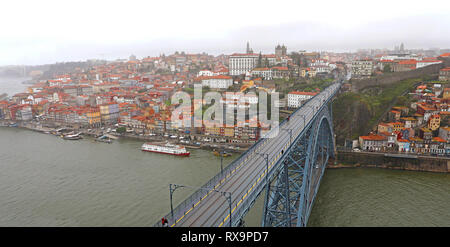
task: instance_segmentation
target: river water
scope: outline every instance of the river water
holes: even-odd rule
[[[16,128],[0,127],[0,226],[148,226],[153,224],[170,210],[168,184],[173,183],[196,186],[200,186],[220,170],[220,158],[205,150],[191,150],[191,157],[177,157],[140,151],[141,141],[126,139],[115,141],[111,144],[97,142],[89,138],[77,141],[69,141],[55,136]],[[189,189],[179,189],[174,196],[174,204],[179,203],[193,191]],[[233,160],[233,157],[225,157],[225,164]]]
[[[440,226],[450,226],[450,174],[394,170],[388,170],[368,168],[357,168],[355,169],[328,169],[325,173],[308,224],[310,226]]]
[[[4,94],[2,93],[6,93],[9,95],[7,96],[12,96],[17,93],[21,93],[26,91],[27,87],[31,85],[22,84],[22,82],[32,79],[31,78],[25,77],[0,77],[0,95]]]
[[[0,127],[0,226],[151,226],[170,210],[168,185],[172,183],[196,186],[201,186],[220,170],[220,159],[206,150],[191,150],[191,156],[186,158],[139,151],[142,141],[127,139],[121,139],[109,144],[96,142],[89,138],[77,141],[70,141],[54,136],[17,128]],[[450,175],[442,174],[372,169],[341,169],[339,170],[327,170],[321,185],[309,222],[311,226],[450,226]],[[262,195],[245,219],[246,226],[259,226],[263,201]],[[174,195],[174,204],[179,203],[193,191],[189,189],[178,189]],[[224,158],[224,164],[228,164],[238,156]]]

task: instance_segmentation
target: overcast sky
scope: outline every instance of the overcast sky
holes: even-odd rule
[[[3,2],[0,9],[0,65],[21,64],[40,64],[67,61],[78,61],[94,58],[112,59],[125,58],[134,53],[138,58],[146,56],[156,56],[161,53],[170,54],[176,51],[184,51],[189,53],[206,52],[214,55],[245,51],[247,40],[255,52],[272,53],[278,43],[287,45],[288,51],[301,50],[315,50],[354,51],[360,48],[393,48],[403,42],[406,48],[450,48],[450,0],[406,1],[381,0],[373,1],[349,0],[292,1],[278,0],[262,0],[254,1],[232,0],[221,1],[207,0],[174,0],[146,1],[128,0],[124,1],[104,0],[43,0],[35,1],[15,0]]]

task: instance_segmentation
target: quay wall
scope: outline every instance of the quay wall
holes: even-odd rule
[[[421,171],[445,173],[450,173],[450,158],[429,156],[417,156],[411,155],[408,157],[398,157],[386,156],[385,153],[367,152],[338,151],[335,163],[328,165],[328,168],[364,167],[380,168],[402,170]]]

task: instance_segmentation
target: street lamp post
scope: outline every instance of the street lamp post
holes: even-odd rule
[[[268,160],[268,154],[264,153],[256,153],[260,155],[265,159],[266,163],[266,185],[268,185],[268,170],[269,172],[268,163],[269,163]]]
[[[208,191],[212,191],[218,193],[219,193],[227,199],[229,204],[230,223],[230,227],[232,227],[232,220],[231,216],[232,210],[232,201],[231,192],[224,191],[220,191],[215,189],[212,189],[201,187],[188,186],[184,185],[171,184],[169,185],[170,195],[170,199],[171,213],[172,219],[174,218],[173,211],[173,206],[172,202],[173,194],[174,193],[176,189],[185,187],[188,188],[198,189]]]
[[[229,215],[230,215],[229,219],[230,223],[229,221],[229,226],[232,227],[232,207],[231,192],[221,192],[222,196],[223,196],[228,200],[229,206]]]
[[[286,188],[285,196],[286,198],[286,205],[287,211],[288,209],[287,216],[288,225],[290,228],[291,224],[291,220],[290,203],[290,198],[289,183],[288,164],[287,162],[284,162],[284,176]],[[282,129],[290,132],[290,144],[292,144],[292,129]]]
[[[292,133],[293,129],[283,129],[281,130],[288,131],[290,134],[290,145],[292,142]]]
[[[256,153],[262,156],[266,161],[266,191],[265,206],[263,218],[263,222],[266,222],[267,218],[266,220],[265,217],[267,213],[267,208],[269,196],[269,187],[270,187],[268,179],[268,154],[264,153]]]
[[[174,193],[176,189],[180,188],[185,187],[184,185],[170,184],[169,183],[170,198],[170,202],[171,212],[172,220],[174,216],[173,215],[173,193]]]
[[[224,149],[222,145],[221,148],[220,154],[221,162],[221,175],[223,171],[223,159]]]
[[[306,123],[305,119],[305,115],[300,115],[303,119],[304,124],[303,126],[304,128]]]

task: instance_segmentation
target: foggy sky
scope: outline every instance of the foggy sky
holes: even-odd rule
[[[245,51],[246,42],[249,41],[254,52],[273,53],[276,44],[286,44],[289,52],[298,50],[331,51],[354,51],[360,48],[386,48],[391,49],[403,42],[406,48],[450,48],[450,4],[446,1],[433,0],[423,1],[410,0],[406,1],[382,0],[367,2],[353,0],[343,1],[324,0],[320,1],[309,1],[263,0],[246,2],[241,0],[215,1],[198,0],[186,1],[177,0],[169,1],[139,1],[135,0],[119,1],[90,1],[86,0],[70,1],[54,1],[50,0],[34,1],[17,0],[13,2],[3,3],[0,15],[0,65],[21,64],[33,65],[67,61],[79,61],[93,58],[106,59],[128,58],[132,53],[139,58],[146,56],[157,56],[162,53],[170,54],[176,51],[184,51],[188,53],[206,52],[214,55]]]

